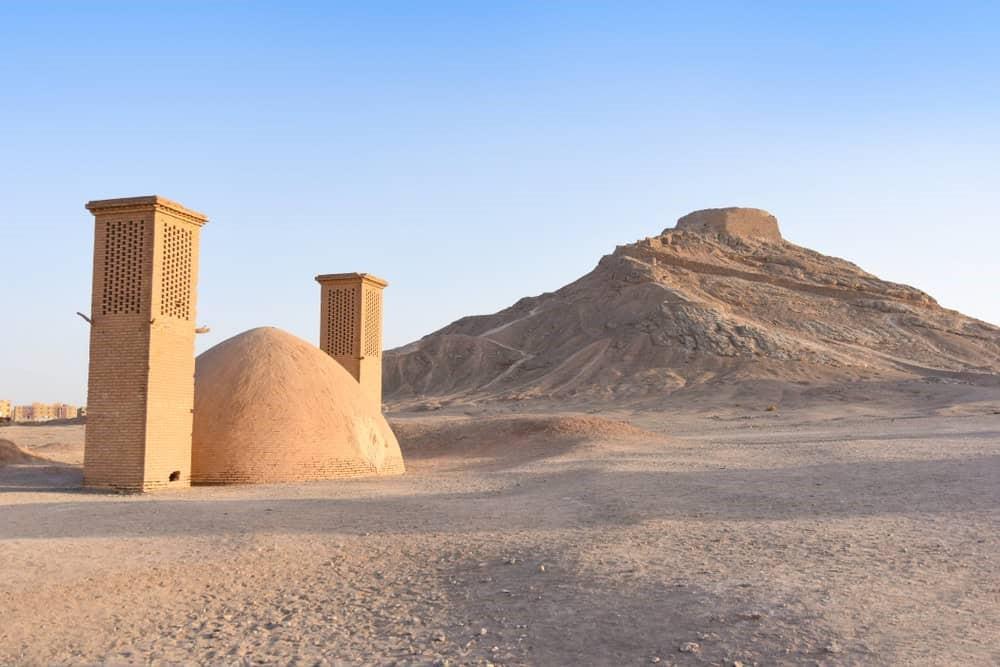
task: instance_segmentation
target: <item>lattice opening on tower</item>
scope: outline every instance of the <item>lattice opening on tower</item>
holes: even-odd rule
[[[164,232],[160,311],[161,315],[187,320],[191,320],[192,300],[193,231],[172,225],[167,225]]]
[[[145,237],[145,220],[119,220],[108,222],[106,226],[103,271],[103,283],[101,307],[101,315],[118,314],[140,314],[143,292],[142,277]]]
[[[381,355],[381,331],[382,309],[382,295],[380,290],[367,289],[364,297],[365,307],[365,317],[364,356],[373,357]]]
[[[326,334],[327,338],[328,353],[337,356],[358,355],[355,346],[355,334],[358,324],[357,318],[358,302],[357,288],[352,287],[328,289],[327,302],[328,313]]]

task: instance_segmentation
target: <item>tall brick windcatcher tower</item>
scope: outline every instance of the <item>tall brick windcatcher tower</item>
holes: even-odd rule
[[[89,373],[84,466],[84,485],[131,491],[190,485],[194,368],[195,309],[200,230],[207,217],[159,196],[90,201],[85,207],[95,215],[95,237]]]
[[[367,273],[343,273],[322,275],[315,277],[321,286],[320,348],[344,366],[359,382],[363,391],[381,410],[382,390],[382,290],[389,284],[384,280]]]

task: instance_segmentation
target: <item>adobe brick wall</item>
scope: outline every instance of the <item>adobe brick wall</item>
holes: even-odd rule
[[[194,380],[194,340],[199,233],[206,217],[158,196],[89,202],[87,207],[95,216],[95,239],[88,398],[88,420],[85,439],[84,485],[132,492],[189,484]]]
[[[388,284],[385,280],[366,273],[321,274],[315,278],[321,287],[320,348],[340,363],[359,383],[365,395],[381,409],[382,399],[382,356],[383,290]]]
[[[379,475],[387,476],[403,474],[406,468],[401,457],[393,460],[381,468],[352,459],[334,460],[318,460],[314,462],[304,462],[297,458],[294,471],[285,466],[274,466],[267,463],[273,455],[297,457],[295,452],[289,452],[283,448],[281,452],[255,452],[259,457],[256,463],[251,465],[234,465],[225,470],[206,470],[197,474],[194,479],[194,484],[207,486],[235,484],[290,483],[298,482],[346,479]]]

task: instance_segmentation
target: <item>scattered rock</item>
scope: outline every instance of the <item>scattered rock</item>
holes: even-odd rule
[[[702,650],[699,644],[695,642],[686,642],[678,648],[679,652],[686,653],[698,653]]]

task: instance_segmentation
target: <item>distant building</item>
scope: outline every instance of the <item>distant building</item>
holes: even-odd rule
[[[79,410],[77,406],[66,404],[56,404],[56,419],[65,420],[77,418]]]
[[[11,402],[8,400],[0,400],[0,422],[4,422],[11,421],[13,416],[13,410]]]
[[[29,405],[14,406],[11,411],[11,420],[15,422],[28,423],[34,423],[58,420],[75,419],[78,415],[78,406],[62,403],[49,404],[36,402]]]
[[[36,422],[43,422],[56,420],[57,404],[48,404],[36,402],[31,404],[31,421]]]

